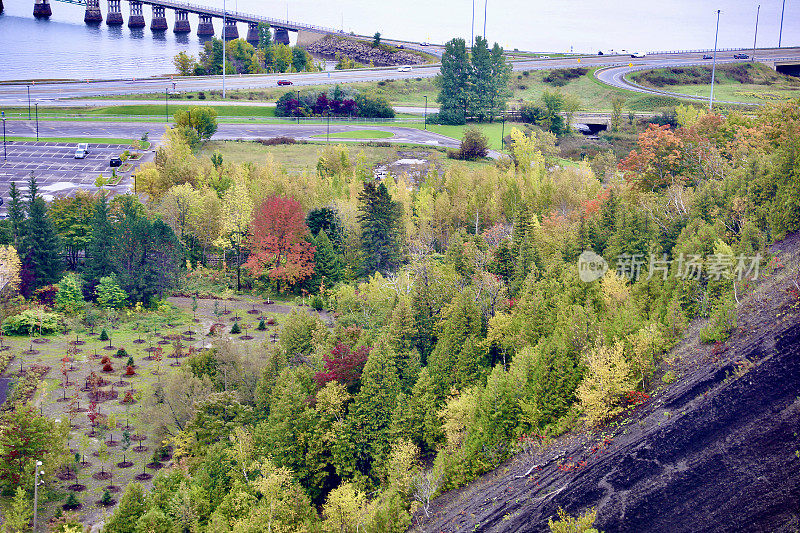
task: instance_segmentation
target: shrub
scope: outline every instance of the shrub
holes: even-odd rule
[[[323,309],[324,305],[323,299],[318,295],[314,295],[311,299],[310,304],[311,307],[316,310],[319,311]]]
[[[123,348],[121,348],[117,350],[116,355],[118,358],[122,358],[127,356],[128,355],[125,349]]]
[[[472,127],[466,129],[458,151],[452,154],[452,158],[463,160],[475,160],[485,157],[488,153],[488,141],[483,133],[476,128]]]
[[[596,529],[592,527],[596,518],[596,509],[590,509],[580,516],[574,518],[570,516],[560,507],[558,510],[558,520],[554,521],[551,519],[548,520],[548,525],[551,533],[597,533]]]
[[[262,318],[259,322],[258,327],[257,325],[257,330],[262,331],[266,330],[267,329],[265,320]]]
[[[82,308],[85,303],[82,291],[82,280],[78,274],[74,273],[70,273],[63,277],[58,285],[58,292],[55,301],[55,307],[60,311],[71,314]]]
[[[232,327],[230,331],[231,334],[239,334],[241,333],[241,329],[238,322],[235,322]]]
[[[125,291],[121,288],[117,282],[116,277],[112,275],[101,278],[95,292],[96,296],[97,302],[101,307],[118,309],[123,307],[128,297]]]
[[[265,146],[287,145],[296,144],[297,140],[293,138],[289,137],[281,136],[265,139],[258,139],[256,142]]]
[[[580,77],[588,73],[588,68],[571,68],[569,69],[559,69],[551,71],[543,77],[543,81],[554,86],[560,87],[565,85],[571,81]]]
[[[29,309],[17,315],[12,316],[5,319],[2,324],[2,330],[5,335],[28,335],[32,333],[48,334],[55,332],[58,328],[59,315],[57,314]]]
[[[735,304],[732,299],[727,299],[718,303],[713,309],[707,325],[700,331],[700,340],[704,343],[708,343],[723,342],[727,340],[738,325]]]
[[[114,501],[109,491],[106,489],[103,493],[103,494],[99,502],[101,504],[105,506],[111,505]]]
[[[130,356],[127,361],[126,364],[126,366],[131,367],[135,366],[134,360],[132,356]]]
[[[666,384],[670,384],[676,381],[677,377],[676,373],[672,370],[668,370],[662,377],[662,382]]]
[[[101,341],[105,341],[109,340],[109,337],[107,332],[105,328],[103,328],[100,335],[99,340]]]

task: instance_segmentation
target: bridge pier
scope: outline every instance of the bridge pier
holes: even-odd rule
[[[177,34],[180,33],[187,33],[191,32],[191,29],[187,11],[179,10],[175,10],[175,23],[174,27],[173,32]]]
[[[286,45],[290,45],[288,30],[284,28],[277,28],[276,26],[274,36],[274,42]]]
[[[249,22],[248,25],[247,41],[255,46],[259,42],[259,38],[258,23],[256,22]]]
[[[118,26],[124,23],[123,17],[121,11],[121,0],[108,0],[108,12],[106,18],[106,24],[110,26]]]
[[[130,10],[130,15],[128,23],[128,28],[144,28],[146,25],[142,10],[142,6],[141,2],[134,0],[129,0]]]
[[[164,6],[157,5],[153,4],[152,7],[151,31],[164,31],[168,29],[168,26],[165,14],[165,10]]]
[[[100,8],[99,0],[86,0],[86,7],[85,11],[84,22],[88,24],[93,24],[102,23],[103,19],[102,14]]]
[[[50,0],[34,0],[34,5],[33,14],[35,18],[49,18],[52,14],[51,7],[49,1]]]
[[[201,14],[199,16],[199,21],[197,33],[198,36],[208,37],[209,36],[214,36],[214,29],[212,20],[212,16]]]
[[[228,18],[225,19],[224,37],[226,41],[234,40],[239,38],[238,30],[236,20]]]

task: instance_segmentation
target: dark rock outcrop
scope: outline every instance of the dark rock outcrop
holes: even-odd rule
[[[759,299],[751,300],[740,317],[738,330],[726,344],[713,347],[700,345],[695,337],[684,340],[676,349],[683,360],[693,359],[682,371],[682,378],[624,415],[618,425],[604,429],[604,434],[576,435],[558,440],[552,448],[536,457],[519,457],[458,491],[447,493],[434,502],[432,515],[419,529],[428,532],[480,531],[487,532],[548,531],[547,522],[561,507],[573,517],[594,506],[597,510],[596,529],[607,532],[800,532],[800,303],[785,283],[781,285],[775,282]],[[798,280],[796,246],[794,250],[792,277]],[[532,465],[541,465],[526,475]]]
[[[335,35],[329,35],[324,38],[305,47],[309,52],[332,58],[338,53],[363,64],[368,65],[372,63],[376,66],[399,65],[414,65],[426,63],[424,57],[402,50],[392,52],[373,46],[368,42]]]

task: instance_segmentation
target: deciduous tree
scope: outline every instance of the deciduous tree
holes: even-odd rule
[[[255,276],[266,275],[280,283],[292,285],[314,274],[314,247],[306,238],[308,231],[300,203],[293,199],[273,196],[266,200],[255,213],[248,238],[251,254],[245,265]]]

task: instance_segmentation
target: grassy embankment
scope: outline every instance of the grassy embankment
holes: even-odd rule
[[[718,64],[716,74],[715,99],[723,101],[736,101],[757,104],[761,104],[772,101],[787,101],[800,97],[800,79],[781,74],[760,63]],[[647,87],[699,97],[709,97],[712,66],[677,67],[636,72],[628,76],[631,81]]]

